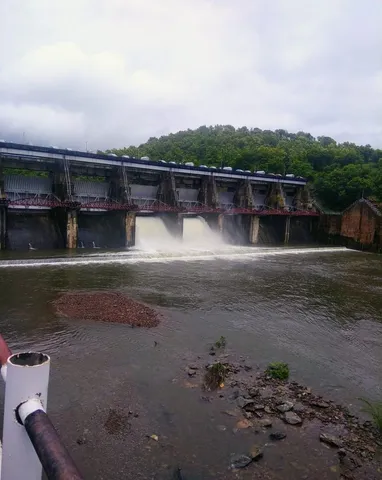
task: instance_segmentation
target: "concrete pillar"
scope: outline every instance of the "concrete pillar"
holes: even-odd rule
[[[218,208],[219,204],[217,187],[215,179],[213,175],[209,177],[204,177],[202,180],[201,187],[199,192],[198,201],[207,206],[213,208]]]
[[[160,217],[165,225],[167,229],[170,233],[173,236],[181,239],[183,236],[183,215],[181,214],[169,212],[167,213],[160,214]]]
[[[250,182],[247,180],[245,181],[238,182],[235,194],[233,199],[233,203],[240,208],[253,208],[253,197],[252,186]]]
[[[5,206],[1,206],[1,199],[0,202],[0,250],[2,250],[6,249],[7,237],[7,207]]]
[[[198,196],[198,200],[201,204],[206,205],[208,205],[208,187],[209,179],[205,177],[202,177],[201,184]]]
[[[171,206],[178,207],[179,205],[178,195],[176,189],[176,183],[174,175],[171,171],[162,175],[161,182],[159,186],[157,197],[158,200],[166,204]]]
[[[109,187],[109,197],[114,200],[123,204],[131,204],[131,187],[129,178],[125,167],[121,166],[113,169],[110,176]]]
[[[0,199],[5,199],[6,197],[4,185],[4,174],[2,164],[0,158]]]
[[[77,248],[78,232],[77,210],[72,210],[72,209],[67,211],[67,216],[66,243],[66,247],[69,249],[73,249]]]
[[[249,243],[252,244],[257,244],[258,242],[259,233],[260,221],[260,217],[256,216],[251,216],[250,220],[249,239]]]
[[[245,200],[246,206],[248,208],[254,208],[255,204],[254,206],[253,194],[252,185],[248,179],[246,182],[245,193],[246,202]]]
[[[177,214],[177,218],[178,232],[178,238],[182,239],[183,237],[183,215],[179,214]]]
[[[286,244],[286,246],[289,242],[290,233],[290,229],[291,217],[287,215],[285,223],[285,227],[284,244]]]
[[[126,242],[126,246],[130,247],[135,245],[135,240],[136,218],[136,214],[133,212],[126,212],[125,221]]]
[[[271,184],[270,184],[265,202],[267,206],[271,208],[278,209],[284,209],[286,204],[285,196],[283,188],[281,183],[273,183]]]
[[[209,201],[208,205],[214,208],[218,208],[219,206],[219,197],[216,183],[214,175],[209,178],[208,203]]]
[[[224,214],[219,214],[218,217],[217,226],[218,224],[218,232],[219,232],[223,234],[224,230]]]

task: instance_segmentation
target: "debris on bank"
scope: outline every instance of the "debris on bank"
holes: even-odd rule
[[[273,365],[264,372],[257,371],[241,357],[238,362],[236,356],[221,352],[213,351],[219,354],[213,362],[203,363],[199,356],[199,364],[191,363],[186,369],[188,376],[192,377],[195,387],[200,386],[204,393],[200,398],[208,403],[224,398],[233,404],[233,409],[221,411],[228,416],[238,417],[233,432],[241,430],[268,433],[269,439],[274,442],[288,442],[287,431],[302,432],[301,426],[310,422],[320,425],[317,437],[317,446],[321,444],[337,452],[338,464],[342,478],[362,478],[354,476],[355,470],[374,465],[374,471],[382,472],[378,454],[382,452],[382,435],[371,421],[362,421],[352,414],[346,406],[342,406],[313,393],[311,389],[296,382],[285,379],[289,374],[288,365],[279,363]],[[249,451],[233,456],[230,463],[232,469],[248,468],[250,464],[266,456],[266,448],[259,448],[259,455],[254,456]],[[279,419],[283,421],[285,431],[273,427],[273,423],[280,424]]]
[[[149,328],[157,326],[160,322],[158,313],[152,308],[135,300],[133,300],[121,293],[113,292],[69,292],[61,295],[53,304],[57,315],[68,317],[72,319],[108,322],[128,324],[133,327],[145,327]]]

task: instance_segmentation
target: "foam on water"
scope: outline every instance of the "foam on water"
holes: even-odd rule
[[[79,252],[73,257],[58,257],[21,260],[9,260],[0,262],[0,268],[62,267],[113,264],[155,263],[180,261],[185,262],[208,261],[222,259],[229,261],[253,260],[263,257],[281,255],[293,255],[314,254],[345,251],[348,249],[339,247],[307,248],[263,247],[237,246],[229,245],[224,242],[221,234],[212,230],[202,217],[184,217],[183,222],[183,238],[177,238],[171,235],[162,219],[154,216],[137,216],[136,221],[136,247],[120,252],[103,252],[79,254]]]
[[[135,250],[127,252],[121,252],[93,255],[80,255],[74,258],[66,258],[36,259],[0,262],[0,268],[21,268],[44,267],[55,267],[78,266],[112,264],[156,263],[180,261],[184,262],[207,261],[222,259],[230,261],[242,261],[255,260],[262,257],[282,255],[299,255],[342,252],[350,252],[351,250],[341,247],[303,248],[283,248],[225,247],[220,250],[201,250],[188,252],[183,250],[168,252],[152,252]]]

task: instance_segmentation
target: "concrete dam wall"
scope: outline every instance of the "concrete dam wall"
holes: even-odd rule
[[[75,218],[77,231],[74,248],[99,248],[106,249],[123,248],[134,245],[155,248],[157,244],[167,243],[170,249],[174,240],[180,240],[191,246],[199,241],[209,243],[224,243],[232,245],[277,245],[290,244],[295,245],[315,242],[315,220],[294,218],[281,216],[265,217],[256,217],[249,215],[183,215],[168,213],[139,215],[122,212],[78,212]],[[67,217],[57,210],[43,212],[7,212],[7,248],[14,250],[38,249],[43,250],[65,248],[66,237],[68,229]]]
[[[202,238],[235,245],[262,244],[286,244],[302,240],[305,244],[309,235],[303,220],[297,223],[294,218],[320,217],[312,203],[306,179],[289,174],[283,176],[270,173],[219,167],[195,166],[191,164],[178,164],[161,160],[156,161],[77,151],[67,151],[53,148],[6,143],[0,144],[0,249],[103,248],[122,248],[135,245],[135,235],[143,225],[139,218],[147,215],[161,219],[150,223],[163,226],[172,237],[196,243]],[[153,231],[153,240],[155,244],[155,232],[159,233],[159,228]]]
[[[41,213],[37,211],[32,213],[25,214],[25,212],[13,212],[8,214],[7,219],[7,245],[9,250],[28,250],[28,248],[35,248],[45,250],[60,248],[64,248],[65,243],[55,222],[51,212]]]

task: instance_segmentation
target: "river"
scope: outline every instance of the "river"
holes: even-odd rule
[[[13,350],[41,350],[51,355],[52,363],[49,396],[49,411],[55,424],[86,478],[171,478],[172,469],[179,465],[190,475],[184,478],[222,478],[228,464],[227,459],[241,441],[229,432],[217,429],[221,407],[200,401],[200,390],[186,387],[184,368],[197,357],[208,358],[209,345],[223,335],[227,340],[227,350],[235,351],[262,369],[271,361],[289,362],[292,378],[311,387],[321,394],[359,410],[358,397],[381,399],[382,342],[382,257],[338,248],[257,248],[216,245],[204,249],[194,245],[178,251],[172,247],[159,251],[154,248],[155,243],[125,252],[79,251],[75,253],[34,251],[23,253],[2,254],[0,265],[1,282],[0,299],[0,330]],[[55,317],[51,303],[62,292],[74,290],[117,290],[157,307],[164,316],[159,326],[148,331],[123,325],[85,322]],[[150,434],[159,435],[159,443],[145,437]]]

